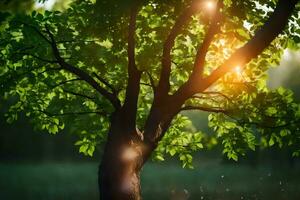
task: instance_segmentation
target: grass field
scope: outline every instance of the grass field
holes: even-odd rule
[[[248,199],[259,200],[296,200],[300,199],[300,169],[297,165],[292,168],[285,166],[277,166],[265,165],[252,168],[246,165],[220,164],[220,160],[209,160],[202,163],[198,161],[194,170],[181,169],[180,165],[168,162],[160,163],[148,163],[144,168],[142,175],[143,200],[182,200],[187,199],[198,200],[244,200]],[[97,183],[97,163],[49,163],[0,163],[0,200],[7,200],[90,200],[95,200],[98,198]]]

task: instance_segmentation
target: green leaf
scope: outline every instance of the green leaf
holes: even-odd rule
[[[155,158],[156,159],[160,161],[164,161],[164,160],[163,156],[159,155],[156,155]]]
[[[266,114],[271,115],[273,115],[277,113],[277,109],[274,107],[268,107],[266,111]]]
[[[269,141],[269,146],[273,146],[275,143],[273,137],[271,137]]]
[[[171,149],[169,152],[171,156],[174,156],[176,153],[176,149]]]
[[[95,150],[95,146],[90,146],[87,151],[87,154],[92,157]]]
[[[89,146],[87,145],[89,144],[83,144],[85,145],[81,145],[79,149],[79,152],[82,153],[86,153],[87,150]]]
[[[56,134],[58,131],[58,126],[53,124],[51,124],[50,126],[49,124],[48,131],[48,132],[52,134]]]

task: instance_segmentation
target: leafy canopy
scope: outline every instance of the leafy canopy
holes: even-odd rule
[[[109,1],[75,0],[66,11],[34,11],[30,14],[14,14],[6,15],[6,21],[0,25],[0,77],[1,97],[9,102],[10,106],[6,115],[8,123],[17,120],[19,112],[26,113],[36,128],[54,134],[64,129],[78,136],[79,152],[92,156],[96,146],[105,141],[111,113],[115,110],[111,103],[93,87],[77,74],[63,68],[56,62],[57,57],[49,41],[55,41],[60,57],[66,62],[92,77],[97,84],[124,101],[127,77],[127,31],[130,7],[135,0]],[[284,48],[298,48],[300,39],[299,12],[295,11],[287,28],[258,58],[252,61],[242,70],[237,65],[234,71],[224,76],[205,92],[198,94],[185,103],[183,110],[195,108],[204,111],[211,112],[208,119],[214,133],[210,134],[195,130],[189,118],[183,114],[178,114],[156,150],[154,158],[164,160],[165,154],[178,155],[184,166],[191,167],[192,158],[191,152],[211,147],[219,142],[224,146],[224,154],[236,161],[239,155],[244,155],[248,149],[254,150],[258,146],[269,147],[274,145],[289,146],[294,150],[294,155],[299,155],[300,132],[299,128],[300,106],[294,101],[291,91],[281,88],[270,90],[266,87],[267,70],[279,63]],[[136,61],[138,69],[142,70],[141,91],[139,96],[137,121],[139,128],[143,127],[153,99],[153,88],[158,84],[161,67],[161,60],[163,45],[171,28],[182,11],[191,2],[187,0],[145,0],[140,3],[137,19],[136,42]],[[273,10],[277,1],[255,0],[225,0],[222,12],[224,16],[220,31],[215,37],[207,53],[204,75],[207,75],[253,36],[256,30],[262,25]],[[209,26],[210,10],[205,7],[205,1],[199,1],[200,12],[195,15],[176,40],[172,52],[171,93],[175,92],[187,79],[191,73],[198,45],[202,42]]]

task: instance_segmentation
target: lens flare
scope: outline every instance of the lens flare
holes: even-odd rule
[[[213,10],[215,7],[215,3],[212,1],[207,1],[206,4],[206,8],[209,10]]]
[[[240,66],[236,66],[234,69],[235,73],[240,76],[242,75],[242,71]]]
[[[245,78],[243,71],[244,70],[243,67],[242,67],[239,65],[235,66],[232,70],[232,77],[234,80],[235,81],[240,82],[244,82],[246,81]]]
[[[130,147],[126,147],[123,152],[122,156],[123,160],[134,160],[138,155],[137,149],[136,149],[132,146],[128,146]]]

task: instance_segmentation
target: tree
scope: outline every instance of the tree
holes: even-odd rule
[[[25,112],[36,128],[55,134],[64,128],[79,136],[77,144],[81,153],[92,156],[96,146],[104,142],[104,150],[99,171],[100,199],[141,199],[139,174],[142,167],[152,154],[154,159],[163,160],[166,154],[177,155],[185,167],[192,167],[192,152],[207,148],[219,141],[224,147],[224,154],[235,161],[249,149],[255,150],[256,146],[292,146],[295,156],[299,155],[300,132],[298,125],[300,114],[300,106],[293,101],[291,92],[282,88],[271,91],[266,88],[266,72],[270,66],[278,64],[283,49],[287,47],[297,48],[299,37],[299,15],[296,5],[298,0],[214,1],[189,0],[183,1],[144,0],[102,1],[75,0],[68,9],[62,12],[58,11],[33,12],[29,15],[23,14],[14,14],[6,16],[6,20],[1,26],[1,63],[0,74],[1,97],[10,100],[11,105],[7,113],[7,121],[11,122],[17,119],[19,112]],[[209,124],[215,132],[214,136],[189,129],[190,121],[181,111],[197,110],[211,113],[209,117]]]

